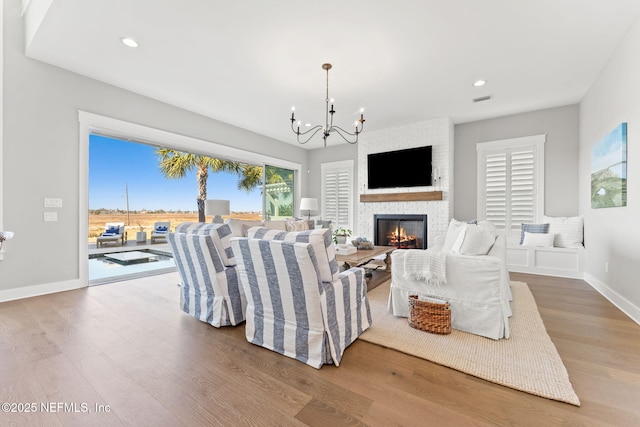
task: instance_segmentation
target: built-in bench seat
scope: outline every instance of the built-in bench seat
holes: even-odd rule
[[[572,278],[583,278],[585,259],[585,248],[577,248],[543,247],[523,246],[507,246],[507,268],[511,272],[527,273]]]
[[[518,239],[512,234],[507,244],[507,267],[510,272],[515,272],[583,279],[584,274],[585,254],[583,234],[584,222],[582,216],[568,217],[552,217],[544,215],[542,224],[522,224],[521,232]]]

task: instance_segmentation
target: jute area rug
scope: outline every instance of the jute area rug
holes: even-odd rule
[[[518,282],[511,282],[513,297],[511,304],[513,315],[510,319],[511,337],[497,341],[479,336],[455,330],[450,335],[437,335],[411,328],[406,318],[398,318],[387,312],[387,304],[390,281],[372,290],[369,294],[369,298],[374,324],[358,338],[362,340],[390,348],[449,367],[491,382],[535,395],[579,406],[580,402],[572,387],[565,367],[543,324],[534,299],[526,283]]]

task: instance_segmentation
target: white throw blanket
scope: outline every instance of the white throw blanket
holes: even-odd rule
[[[430,285],[440,286],[446,283],[446,258],[447,252],[433,249],[425,250],[407,250],[404,257],[404,275],[405,279],[425,281]]]

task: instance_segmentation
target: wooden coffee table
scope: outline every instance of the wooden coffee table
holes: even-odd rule
[[[391,274],[391,259],[390,254],[397,248],[393,246],[374,246],[374,248],[369,250],[359,250],[355,253],[348,255],[336,254],[336,261],[344,263],[345,270],[352,267],[364,267],[367,273],[367,290],[369,291],[373,289],[390,278]],[[370,262],[374,258],[383,254],[387,254],[387,256],[381,265],[376,265]]]

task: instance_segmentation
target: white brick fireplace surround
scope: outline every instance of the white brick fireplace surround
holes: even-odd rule
[[[364,236],[373,242],[373,222],[374,214],[428,214],[428,247],[433,246],[436,236],[445,234],[453,211],[453,158],[454,126],[449,118],[440,118],[377,131],[363,133],[358,144],[358,182],[356,196],[359,201],[361,194],[374,194],[437,191],[443,191],[443,201],[367,202],[358,202],[357,227],[354,231],[354,236]],[[440,180],[432,186],[369,190],[367,186],[367,154],[419,147],[432,145],[432,166],[439,170]],[[425,168],[425,173],[432,172]]]

